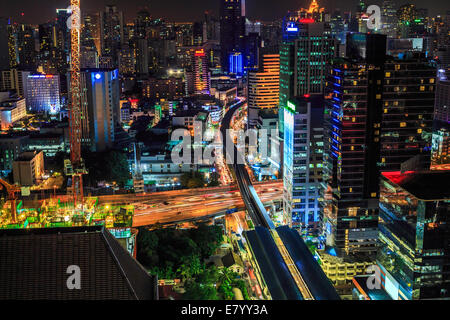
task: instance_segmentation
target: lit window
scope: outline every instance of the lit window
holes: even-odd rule
[[[388,79],[391,75],[391,73],[390,72],[386,72],[386,75],[385,75]]]
[[[377,196],[377,193],[371,193],[371,197],[374,198]]]
[[[425,86],[420,86],[420,91],[425,91]]]
[[[400,125],[400,127],[406,127],[406,122],[401,122]]]

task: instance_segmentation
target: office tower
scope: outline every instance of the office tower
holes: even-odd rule
[[[36,71],[36,57],[35,42],[34,31],[31,26],[23,24],[19,26],[17,36],[18,53],[19,61],[19,67],[25,70],[32,71]]]
[[[235,52],[242,52],[243,39],[245,35],[245,1],[241,0],[220,0],[220,32],[221,54],[222,71],[227,72],[229,71],[229,55]]]
[[[325,92],[324,169],[324,218],[327,245],[334,247],[339,257],[352,256],[369,262],[375,256],[378,232],[378,212],[379,174],[377,163],[380,156],[380,133],[382,110],[382,102],[386,37],[378,34],[350,34],[347,39],[347,59],[339,58],[332,61],[326,81]]]
[[[437,78],[436,93],[435,100],[434,119],[446,123],[450,123],[450,79],[448,79],[446,75],[445,70],[441,69],[443,70],[439,70],[439,75]]]
[[[28,110],[35,113],[44,113],[55,114],[59,113],[61,105],[60,100],[60,80],[58,75],[29,75],[27,79],[27,85],[26,99]]]
[[[291,99],[283,109],[285,122],[284,131],[283,198],[283,223],[299,229],[304,236],[318,236],[321,232],[321,222],[319,198],[322,180],[323,140],[323,118],[324,112],[323,95],[306,95],[300,98]]]
[[[21,71],[16,68],[14,69],[0,71],[0,89],[4,91],[9,91],[13,90],[21,97],[25,97],[27,91],[27,83],[30,72],[26,71]]]
[[[81,49],[81,55],[80,64],[81,68],[98,68],[99,66],[99,58],[97,50],[95,48],[90,48],[82,46]]]
[[[17,67],[19,62],[18,58],[17,45],[17,26],[15,25],[10,24],[9,26],[8,24],[8,48],[9,54],[10,68],[15,68]]]
[[[57,20],[55,24],[55,38],[56,46],[59,50],[61,62],[67,64],[70,56],[70,34],[69,30],[67,26],[67,22],[70,18],[71,14],[71,11],[67,9],[56,9],[57,16]]]
[[[101,152],[113,147],[114,140],[114,131],[116,123],[120,123],[120,87],[118,75],[118,70],[91,69],[82,70],[81,83],[83,89],[81,98],[82,104],[82,144],[94,152]]]
[[[345,19],[340,10],[341,9],[336,9],[330,20],[330,33],[332,37],[338,40],[340,44],[345,44],[346,40],[346,34],[348,31],[348,23]]]
[[[382,28],[380,32],[390,38],[395,38],[397,35],[397,12],[396,7],[394,2],[390,0],[384,0],[382,4],[382,14],[381,18]]]
[[[273,109],[277,107],[279,102],[279,94],[280,62],[280,55],[268,53],[261,55],[259,71],[248,72],[248,118],[249,126],[255,125],[258,118],[259,111],[263,109]]]
[[[419,19],[419,14],[417,9],[415,5],[411,4],[405,4],[398,9],[397,13],[397,17],[398,33],[401,38],[407,38],[412,37],[414,33],[414,29],[415,21]]]
[[[193,58],[194,86],[194,93],[198,95],[205,94],[209,95],[211,86],[210,73],[209,71],[207,57],[204,48],[200,48],[195,50],[193,54]]]
[[[262,44],[260,35],[257,33],[250,33],[244,37],[243,52],[243,62],[244,70],[246,73],[250,71],[256,70],[258,68],[259,60],[259,54]]]
[[[135,52],[136,66],[136,71],[138,75],[146,77],[149,73],[149,47],[148,40],[144,38],[137,39],[131,41],[134,48]]]
[[[325,72],[326,72],[325,66],[328,61],[336,55],[336,40],[324,34],[326,28],[324,23],[307,22],[298,24],[286,23],[285,38],[280,48],[280,109],[286,105],[288,100],[301,95],[310,94],[323,93],[324,87]],[[280,118],[280,129],[283,133],[283,122]]]
[[[118,61],[119,65],[119,73],[122,75],[134,75],[136,72],[136,54],[135,56],[136,51],[131,47],[127,44],[125,45],[124,45],[119,53]]]
[[[144,80],[142,86],[142,95],[147,98],[155,99],[158,101],[163,99],[169,101],[182,98],[184,95],[184,86],[183,79],[181,78],[170,77],[166,79],[158,79],[153,77],[146,80]]]
[[[114,66],[118,66],[118,54],[122,44],[124,40],[124,22],[123,13],[119,11],[116,6],[106,6],[105,11],[100,12],[100,29],[101,51],[101,55],[104,56],[111,57]]]
[[[450,171],[415,172],[411,171],[406,173],[395,172],[383,173],[380,190],[380,248],[377,258],[377,263],[381,270],[381,286],[393,300],[409,300],[450,298],[450,286],[449,275],[447,271],[450,267],[450,225],[449,221],[450,213],[450,189],[445,187],[450,179]]]
[[[194,46],[199,46],[203,45],[204,42],[203,38],[204,32],[203,27],[203,23],[201,22],[194,22],[192,26],[192,37],[193,41],[192,41]]]
[[[206,37],[203,41],[220,41],[220,24],[219,20],[208,11],[205,12],[205,17]]]
[[[83,25],[81,41],[82,46],[92,49],[96,49],[99,56],[102,51],[100,38],[101,34],[100,29],[100,19],[99,14],[85,14],[83,20],[84,24]]]
[[[383,109],[381,131],[381,161],[380,166],[382,171],[397,171],[402,170],[403,166],[408,166],[408,162],[414,161],[415,168],[429,169],[431,154],[431,143],[433,116],[435,103],[436,69],[421,53],[407,53],[401,58],[394,59],[390,58],[385,64],[385,68],[383,96]]]
[[[9,36],[8,27],[8,20],[9,19],[0,17],[0,70],[4,70],[9,69],[10,65],[9,48],[9,39],[8,34]]]

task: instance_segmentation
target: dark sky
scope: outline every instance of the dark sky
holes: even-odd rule
[[[204,10],[211,10],[216,13],[218,12],[218,5],[220,0],[82,0],[82,11],[99,11],[107,4],[116,4],[124,13],[127,21],[132,19],[139,8],[148,7],[152,16],[165,18],[171,21],[188,21],[201,20]],[[68,6],[69,0],[4,0],[0,7],[0,16],[12,17],[13,21],[37,24],[45,22],[55,17],[55,12],[56,8],[64,8]],[[247,4],[247,16],[252,19],[273,20],[280,18],[289,10],[297,9],[301,7],[307,7],[311,0],[246,0]],[[450,10],[450,0],[396,0],[397,4],[413,3],[420,7],[429,8],[431,15],[444,14],[446,10]],[[353,9],[359,0],[318,0],[319,4],[329,9],[337,7],[346,10]],[[380,0],[372,0],[366,2],[372,4],[377,4]],[[23,18],[21,15],[22,11],[24,14]]]

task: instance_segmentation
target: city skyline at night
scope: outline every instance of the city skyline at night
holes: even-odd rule
[[[377,0],[282,0],[265,3],[255,0],[150,1],[64,0],[42,1],[19,0],[0,5],[0,300],[170,300],[174,307],[156,302],[151,310],[164,311],[167,318],[239,316],[273,318],[291,308],[297,311],[311,301],[338,301],[332,312],[340,312],[340,301],[379,300],[450,300],[450,5],[444,0]]]

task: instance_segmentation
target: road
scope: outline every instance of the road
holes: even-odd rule
[[[135,212],[133,220],[133,226],[138,227],[160,223],[164,224],[193,219],[198,219],[218,214],[223,214],[227,209],[232,208],[244,209],[244,205],[238,189],[233,188],[221,188],[195,190],[195,189],[156,193],[152,194],[151,197],[143,196],[146,199],[139,199],[128,203],[135,207]],[[256,185],[255,188],[261,196],[261,202],[266,203],[276,200],[282,200],[282,182],[277,181]]]

